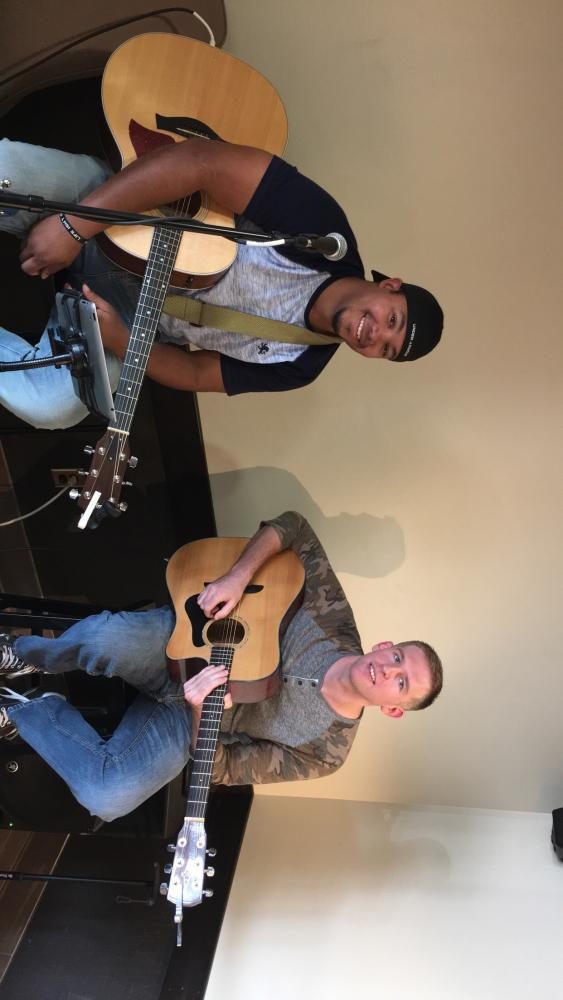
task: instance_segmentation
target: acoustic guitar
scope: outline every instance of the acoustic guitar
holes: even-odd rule
[[[171,33],[148,33],[131,38],[116,49],[107,62],[102,79],[102,99],[104,114],[124,167],[150,150],[194,136],[259,147],[271,153],[282,153],[287,139],[287,117],[281,100],[274,87],[258,72],[242,61],[205,43]],[[221,237],[187,233],[180,238],[170,284],[176,287],[207,287],[228,268],[236,255],[236,244]],[[142,275],[150,250],[152,230],[144,226],[120,226],[107,229],[102,249],[122,266]],[[195,192],[179,204],[154,209],[154,216],[185,215],[204,222],[233,227],[233,217],[211,201],[204,192]]]
[[[275,154],[283,151],[287,135],[287,119],[280,99],[272,85],[258,72],[240,60],[205,43],[178,35],[153,33],[134,37],[119,47],[108,60],[101,85],[104,111],[124,166],[163,143],[181,142],[196,134],[212,141],[226,141],[257,146]],[[210,286],[232,264],[237,245],[222,237],[142,226],[110,227],[103,241],[103,251],[131,270],[144,274],[131,334],[115,396],[115,422],[92,449],[92,463],[80,493],[74,495],[82,512],[78,527],[95,527],[104,515],[118,516],[128,505],[120,499],[127,468],[134,468],[138,459],[130,457],[129,434],[169,283],[190,288]],[[204,192],[194,193],[178,204],[155,210],[155,216],[186,214],[204,222],[232,226],[233,218],[212,203]]]
[[[167,655],[180,672],[186,666],[225,665],[229,674],[229,681],[215,689],[204,700],[193,760],[184,821],[176,842],[168,887],[163,885],[162,890],[175,908],[174,920],[177,925],[177,943],[181,945],[181,927],[183,908],[198,905],[204,896],[212,895],[212,890],[203,888],[204,876],[214,874],[213,869],[205,868],[206,855],[215,853],[206,847],[207,841],[204,820],[227,687],[231,692],[234,702],[253,702],[272,695],[279,687],[280,638],[299,605],[304,585],[304,568],[297,555],[291,550],[286,550],[269,559],[253,578],[236,609],[227,618],[217,621],[207,619],[197,604],[197,598],[206,584],[228,572],[247,544],[247,538],[213,538],[189,543],[178,550],[167,564],[167,582],[176,613],[176,625],[167,647]]]

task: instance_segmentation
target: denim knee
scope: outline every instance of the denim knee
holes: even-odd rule
[[[66,399],[62,396],[56,401],[56,405],[48,406],[48,400],[44,400],[43,411],[27,412],[25,405],[14,405],[11,409],[16,415],[37,429],[58,430],[70,428],[81,422],[89,413],[88,409],[83,405],[77,397],[73,399]]]
[[[91,815],[99,818],[105,822],[109,823],[130,813],[145,801],[146,796],[141,793],[133,794],[120,792],[113,789],[98,788],[100,789],[89,789],[79,795],[75,794],[79,802]]]
[[[109,167],[96,158],[80,154],[67,153],[63,151],[2,138],[0,142],[0,177],[10,180],[10,191],[14,193],[39,195],[49,200],[77,201],[104,182],[111,174]],[[0,228],[21,237],[42,216],[28,211],[8,209],[5,215],[0,216]]]

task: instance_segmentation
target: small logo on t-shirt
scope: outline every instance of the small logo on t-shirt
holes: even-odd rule
[[[258,347],[258,354],[263,355],[269,352],[270,348],[268,343],[266,342],[261,342],[259,346]]]

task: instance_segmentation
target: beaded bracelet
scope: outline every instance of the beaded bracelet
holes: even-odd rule
[[[80,235],[68,220],[63,212],[59,212],[59,218],[62,224],[65,229],[74,240],[84,245],[87,241],[84,237]]]

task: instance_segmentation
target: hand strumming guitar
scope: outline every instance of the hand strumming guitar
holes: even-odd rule
[[[266,563],[269,558],[281,550],[281,542],[276,532],[271,527],[265,526],[259,530],[246,546],[238,560],[228,572],[207,585],[199,595],[197,603],[209,619],[219,620],[226,617],[240,602],[247,587],[258,570]]]
[[[224,618],[235,608],[242,598],[245,588],[249,581],[247,574],[234,568],[228,573],[207,585],[197,598],[197,603],[209,619],[219,620]]]

